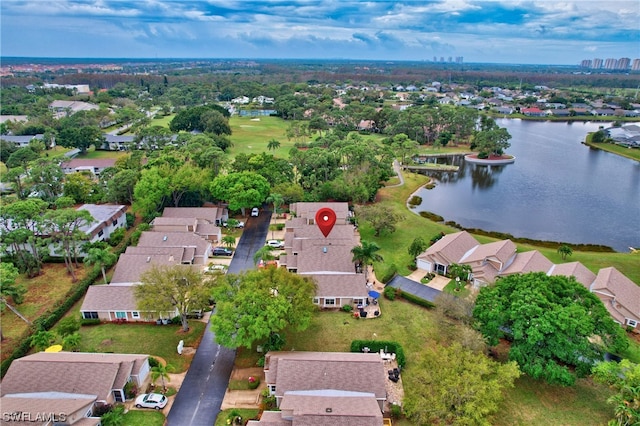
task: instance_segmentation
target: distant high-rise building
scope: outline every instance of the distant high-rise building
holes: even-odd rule
[[[634,59],[631,67],[632,71],[640,71],[640,59]]]
[[[599,58],[595,58],[594,60],[593,58],[593,63],[592,68],[595,69],[600,69],[602,68],[603,60]]]
[[[583,68],[592,68],[592,61],[587,59],[585,59],[581,61],[580,67]]]
[[[433,58],[433,62],[437,62],[437,58],[435,55]]]
[[[616,69],[617,64],[617,60],[613,58],[608,58],[605,60],[604,67],[604,68],[608,70],[612,70]]]
[[[463,63],[463,56],[459,56],[455,58],[456,62],[456,63],[461,64]]]
[[[631,58],[620,58],[617,62],[616,69],[619,70],[626,70],[629,68],[631,60],[629,59]]]
[[[453,62],[453,59],[450,55],[448,58],[448,62],[450,63]]]
[[[442,55],[440,58],[440,62],[443,62],[444,64],[445,60],[443,56]]]

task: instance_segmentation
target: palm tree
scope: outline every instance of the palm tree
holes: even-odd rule
[[[270,246],[266,245],[257,250],[253,258],[254,264],[257,264],[262,260],[266,261],[275,259],[275,258],[271,253],[272,249]]]
[[[562,245],[558,247],[557,251],[561,256],[563,261],[564,260],[565,260],[567,256],[571,256],[573,252],[570,246],[566,244],[562,244]]]
[[[88,252],[84,259],[84,263],[90,265],[95,264],[100,266],[103,277],[105,284],[107,284],[107,279],[105,270],[105,266],[113,264],[118,257],[107,249],[93,248],[88,250]]]
[[[274,151],[280,147],[281,145],[281,144],[278,140],[274,139],[270,139],[272,140],[269,140],[267,146],[268,150],[274,150]]]
[[[227,247],[230,248],[234,247],[236,240],[234,236],[230,235],[226,235],[222,238],[221,242]]]
[[[162,365],[164,364],[159,364],[151,368],[151,376],[153,384],[160,378],[162,382],[163,390],[166,393],[166,387],[165,380],[170,381],[169,373],[175,371],[175,368],[170,364]]]
[[[271,193],[268,198],[267,196],[266,202],[268,203],[272,203],[274,208],[274,212],[277,218],[279,207],[284,203],[284,199],[282,195],[278,193]]]
[[[351,251],[353,255],[352,261],[361,265],[364,265],[365,271],[365,278],[367,278],[367,266],[371,265],[375,262],[380,262],[384,260],[381,255],[376,252],[380,250],[380,248],[376,243],[372,242],[362,241],[360,246],[353,247]]]

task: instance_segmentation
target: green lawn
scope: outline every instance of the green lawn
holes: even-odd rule
[[[277,117],[261,117],[257,118],[233,116],[229,121],[232,131],[231,140],[233,145],[230,149],[230,154],[234,156],[240,153],[249,154],[255,153],[268,152],[267,145],[270,140],[274,139],[279,141],[281,145],[278,149],[271,151],[275,156],[283,158],[288,158],[288,152],[294,145],[294,141],[286,138],[286,130],[290,123]]]
[[[229,416],[232,411],[237,412],[243,419],[245,421],[252,419],[256,419],[260,411],[256,409],[244,409],[238,408],[236,409],[229,409],[221,411],[218,415],[214,424],[214,426],[227,426],[227,420]]]
[[[154,324],[104,324],[92,326],[83,326],[80,331],[82,337],[79,351],[90,352],[139,353],[160,357],[175,367],[176,373],[185,372],[190,363],[192,356],[178,355],[176,348],[180,340],[184,340],[184,347],[197,346],[203,334],[206,324],[196,320],[189,320],[190,328],[189,333],[182,333],[180,326],[176,325],[159,326]]]
[[[160,412],[153,410],[141,411],[143,410],[130,410],[124,415],[123,420],[123,425],[132,426],[162,426],[165,421],[164,415]]]
[[[82,155],[78,155],[77,158],[84,159],[91,159],[118,158],[123,157],[129,154],[121,151],[107,151],[91,149],[86,152],[86,153]]]
[[[633,149],[610,143],[587,143],[590,147],[617,154],[640,162],[640,149]]]
[[[355,319],[349,314],[337,311],[319,312],[315,315],[309,328],[303,332],[286,332],[286,345],[284,350],[333,351],[349,351],[351,340],[360,339],[392,340],[399,342],[404,348],[407,358],[407,364],[403,374],[410,376],[417,354],[427,346],[437,342],[448,344],[445,338],[440,335],[433,311],[425,309],[401,300],[391,301],[380,299],[381,316],[375,319]],[[497,425],[603,425],[612,415],[612,409],[604,402],[611,393],[607,387],[594,384],[589,379],[579,379],[575,387],[569,388],[548,385],[525,376],[517,380],[515,388],[509,391],[497,414],[491,423]],[[246,366],[255,365],[258,355],[253,351],[239,351],[237,364]],[[411,392],[411,388],[405,382],[405,393]]]

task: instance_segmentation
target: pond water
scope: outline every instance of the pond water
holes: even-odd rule
[[[603,244],[619,251],[629,251],[629,247],[640,247],[640,162],[588,147],[582,144],[588,132],[596,131],[603,124],[606,128],[611,123],[564,123],[498,119],[496,124],[506,128],[512,136],[507,153],[516,156],[515,164],[500,166],[483,166],[466,163],[460,158],[448,161],[459,166],[459,171],[454,173],[430,173],[438,182],[433,190],[421,189],[417,194],[424,200],[415,210],[433,212],[466,228],[478,228],[488,231],[506,232],[514,236],[571,243]]]

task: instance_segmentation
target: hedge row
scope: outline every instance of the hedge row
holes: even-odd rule
[[[36,332],[42,329],[47,330],[51,329],[69,310],[78,301],[84,296],[89,286],[97,279],[101,276],[101,268],[96,265],[90,273],[75,286],[61,299],[55,302],[52,311],[47,311],[35,320],[20,342],[9,357],[0,364],[0,377],[4,377],[13,360],[25,356],[31,348],[31,336]],[[117,258],[125,251],[129,243],[128,238],[126,243],[121,245],[115,253],[117,254],[116,261],[104,267],[107,269],[117,262]]]
[[[387,353],[396,353],[396,360],[401,367],[405,367],[406,359],[402,346],[398,343],[393,341],[365,340],[354,340],[351,344],[350,352],[356,352],[361,353],[363,348],[368,347],[370,351],[376,353],[380,351],[381,349]]]
[[[427,300],[421,298],[414,295],[401,290],[400,292],[400,296],[406,300],[408,301],[427,308],[434,308],[435,304]]]

